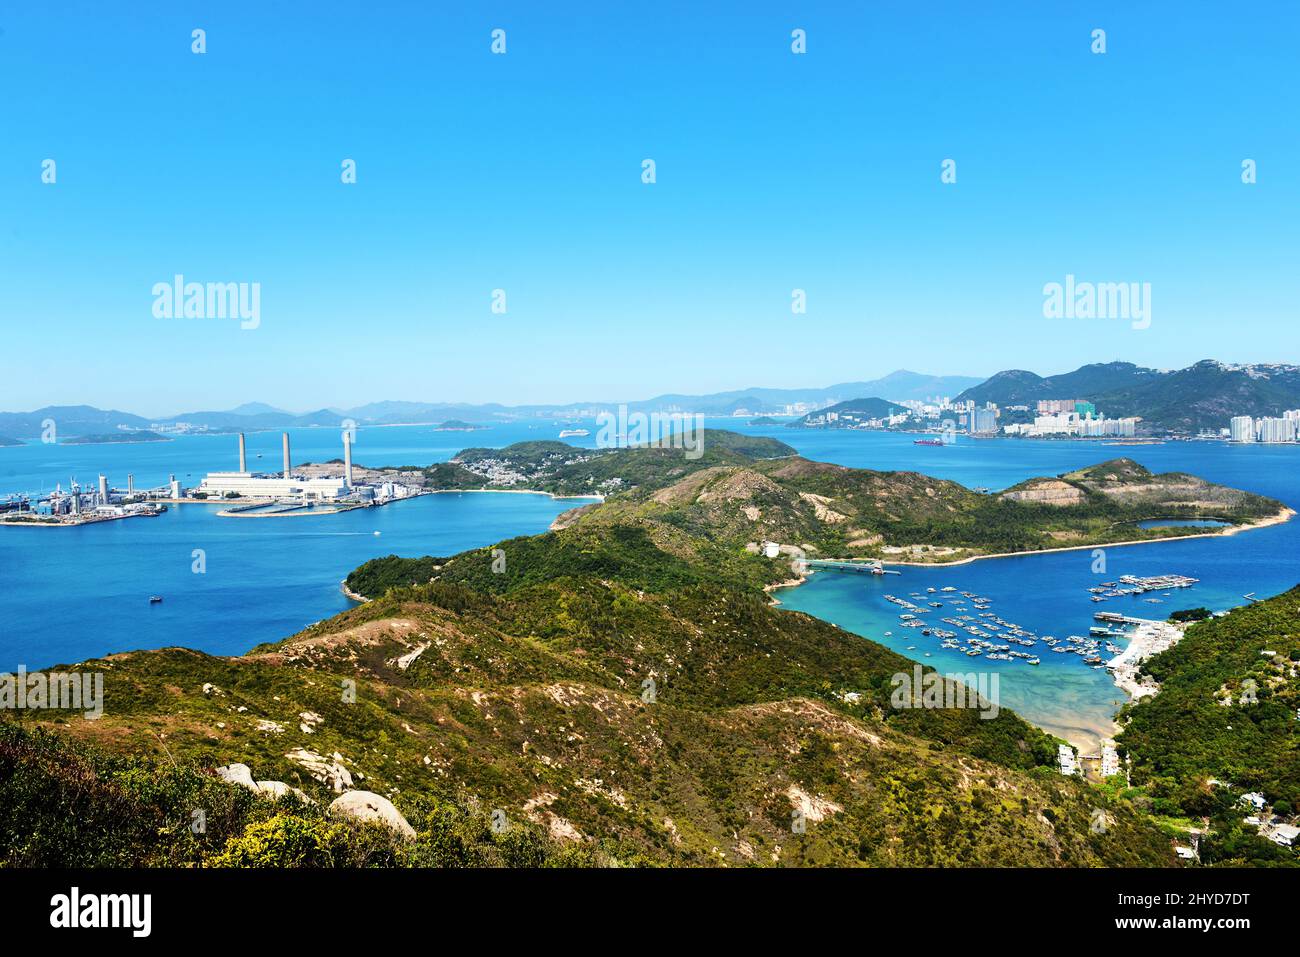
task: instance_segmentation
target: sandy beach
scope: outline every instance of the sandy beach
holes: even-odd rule
[[[1112,672],[1116,685],[1135,701],[1155,694],[1160,688],[1149,678],[1139,680],[1138,673],[1143,662],[1178,643],[1181,639],[1187,626],[1168,622],[1150,620],[1138,625],[1130,637],[1128,645],[1122,653],[1107,663],[1106,668]]]

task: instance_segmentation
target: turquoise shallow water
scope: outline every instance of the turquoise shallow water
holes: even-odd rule
[[[137,519],[72,529],[0,528],[1,669],[45,666],[123,650],[179,644],[228,655],[279,638],[348,607],[337,584],[355,566],[376,555],[446,554],[545,529],[556,514],[580,503],[527,495],[438,495],[340,515],[254,519],[217,518],[213,506],[178,506],[157,519]],[[1090,670],[1074,656],[1043,654],[1039,668],[945,653],[917,631],[897,628],[899,610],[882,598],[950,585],[992,598],[991,610],[1040,634],[1085,634],[1095,610],[1118,610],[1141,617],[1162,617],[1175,608],[1202,605],[1217,609],[1241,605],[1247,592],[1268,597],[1300,582],[1300,520],[1248,533],[1109,549],[1105,576],[1094,575],[1088,550],[999,559],[946,568],[908,568],[883,580],[823,571],[802,587],[778,593],[786,608],[809,612],[948,672],[998,668],[1002,704],[1083,744],[1106,728],[1120,694],[1104,671]],[[909,435],[751,427],[726,418],[707,425],[782,439],[810,458],[863,468],[912,470],[996,490],[1035,475],[1052,475],[1124,454],[1157,471],[1184,471],[1270,496],[1300,510],[1300,447],[1176,443],[1121,448],[1086,442],[962,441],[947,447],[915,447]],[[103,470],[118,487],[132,471],[139,486],[160,484],[173,472],[192,483],[209,470],[234,467],[233,436],[194,436],[166,443],[112,446],[28,446],[0,450],[0,493],[48,489],[74,475],[85,483]],[[423,427],[360,429],[355,460],[370,465],[422,465],[449,458],[466,445],[499,446],[528,439],[556,438],[563,423],[547,420],[502,425],[477,433],[450,433]],[[1155,605],[1129,598],[1093,605],[1086,588],[1124,574],[1148,575],[1167,572],[1196,576],[1202,582]],[[295,463],[339,457],[341,436],[335,429],[292,430]],[[272,469],[279,460],[279,432],[249,434],[250,467]],[[206,550],[207,574],[190,572],[195,548]],[[593,434],[569,442],[594,445],[595,423],[585,423]],[[148,605],[152,593],[165,596],[162,605]]]

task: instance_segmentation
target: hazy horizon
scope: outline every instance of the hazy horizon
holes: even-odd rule
[[[585,7],[365,10],[305,22],[292,10],[176,3],[126,21],[90,5],[77,8],[75,31],[34,8],[8,12],[0,36],[0,82],[23,93],[0,102],[6,144],[0,159],[0,281],[13,357],[0,384],[0,409],[78,403],[160,415],[260,401],[284,408],[350,407],[381,400],[522,404],[863,380],[903,367],[984,376],[1011,367],[1051,373],[1117,357],[1153,368],[1183,367],[1201,359],[1296,361],[1292,289],[1300,132],[1289,123],[1295,8],[1270,3],[1268,16],[1222,17],[1217,10],[1180,8],[1178,16],[1106,2],[1083,13],[1021,2],[971,18],[955,2],[928,8],[747,5],[701,22],[690,4],[588,11]],[[1149,322],[1045,318],[1044,287],[1068,281],[1149,284]],[[258,320],[158,317],[158,289],[175,280],[257,286]],[[494,29],[506,30],[506,53],[492,53]],[[793,30],[806,31],[806,53],[792,51]],[[1105,54],[1092,52],[1096,28],[1106,29]],[[205,53],[192,52],[193,30],[204,29]],[[655,183],[642,182],[645,159],[655,161]],[[1257,165],[1257,182],[1242,182],[1246,160]],[[955,162],[956,182],[942,182],[944,161]]]

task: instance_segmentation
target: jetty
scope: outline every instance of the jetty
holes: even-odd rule
[[[859,562],[848,560],[818,559],[803,559],[801,563],[808,567],[880,575],[897,575],[902,574],[895,570],[885,569],[880,561]]]

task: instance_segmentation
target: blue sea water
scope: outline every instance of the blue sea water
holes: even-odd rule
[[[260,642],[277,640],[349,606],[338,583],[355,565],[379,555],[444,555],[516,535],[543,532],[555,515],[578,503],[535,495],[467,494],[432,496],[344,514],[288,518],[219,518],[213,505],[180,505],[162,516],[63,529],[0,528],[0,668],[41,667],[129,649],[179,644],[221,654],[238,654]],[[997,668],[1002,704],[1083,745],[1106,733],[1121,695],[1105,671],[1094,671],[1073,655],[1053,655],[1040,644],[1040,667],[942,652],[936,640],[897,626],[899,609],[883,599],[950,585],[988,597],[996,614],[1045,635],[1085,634],[1097,609],[1155,618],[1184,607],[1227,608],[1285,590],[1300,581],[1300,519],[1281,525],[1239,534],[1107,549],[1105,574],[1096,574],[1089,550],[987,560],[945,568],[904,567],[885,579],[821,571],[803,586],[778,592],[784,607],[813,614],[940,669],[960,673]],[[1187,442],[1119,447],[1091,441],[960,440],[951,446],[915,446],[911,435],[748,426],[743,420],[711,419],[707,425],[784,440],[808,458],[862,468],[911,470],[995,491],[1035,475],[1053,475],[1118,456],[1131,457],[1156,472],[1183,471],[1276,498],[1300,510],[1300,447]],[[190,436],[163,443],[81,446],[35,444],[0,450],[0,493],[48,490],[72,477],[90,484],[101,471],[119,488],[132,472],[138,488],[162,484],[171,473],[190,485],[210,470],[235,468],[234,436]],[[501,424],[477,433],[440,432],[428,427],[363,428],[357,433],[355,460],[373,466],[423,465],[449,458],[466,445],[496,447],[530,439],[555,439],[565,422],[539,420]],[[1169,572],[1197,577],[1201,582],[1152,605],[1134,597],[1093,604],[1086,588],[1124,574],[1148,575]],[[340,458],[341,437],[337,429],[292,429],[294,463]],[[281,461],[279,432],[248,434],[250,469],[275,470]],[[207,573],[192,573],[193,549],[205,550]],[[591,435],[566,440],[589,448],[596,443],[596,425],[587,421]]]

